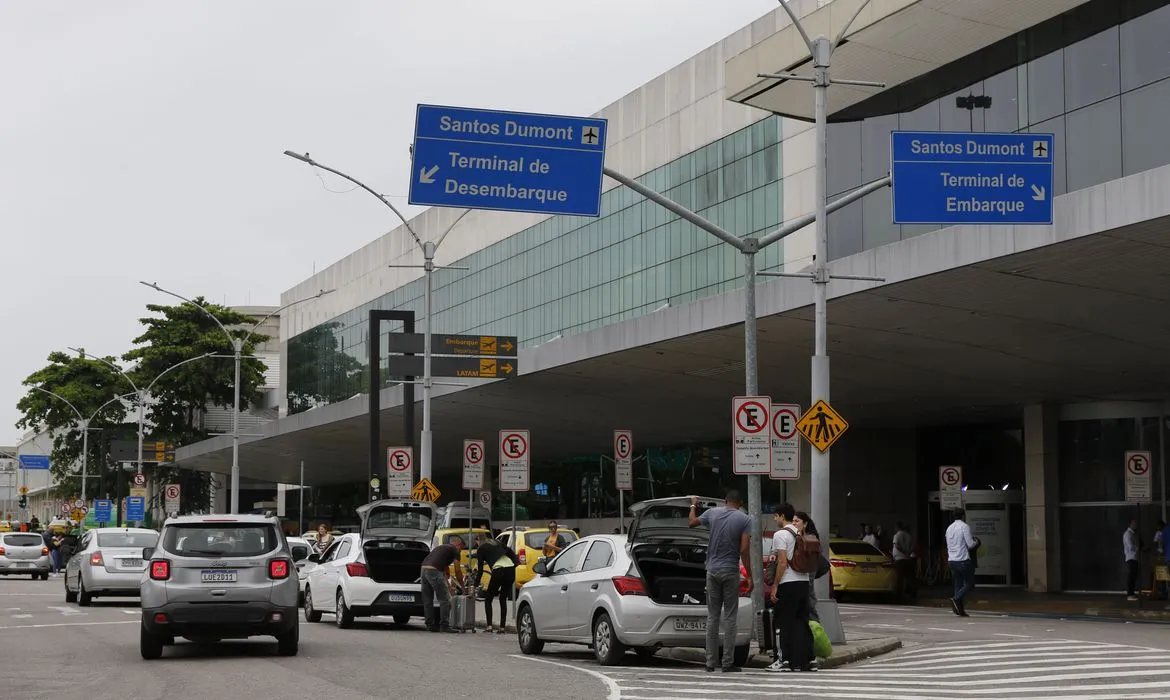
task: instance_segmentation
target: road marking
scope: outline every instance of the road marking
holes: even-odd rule
[[[1032,637],[1028,635],[1013,634],[1007,633],[996,633],[992,636],[1016,638],[1029,639]]]
[[[926,629],[931,631],[948,632],[961,632],[964,630],[960,630],[948,628],[942,628],[930,627]]]
[[[15,614],[10,617],[12,617],[16,619],[25,619],[33,617],[33,615],[29,614]]]
[[[70,616],[81,616],[88,615],[88,613],[63,606],[48,606],[48,609],[58,611],[61,615]]]
[[[577,670],[587,674],[599,680],[607,687],[608,691],[607,700],[622,700],[622,695],[621,690],[615,681],[611,678],[604,674],[594,670],[570,664],[543,659],[517,654],[511,654],[512,658],[525,660],[535,662],[544,663]]]
[[[123,620],[123,621],[85,622],[40,624],[22,625],[0,626],[0,630],[17,629],[29,629],[86,626],[129,624],[136,624],[138,621]]]
[[[0,596],[8,596],[31,597],[35,596],[48,597],[59,597],[59,594],[55,593],[0,593]]]

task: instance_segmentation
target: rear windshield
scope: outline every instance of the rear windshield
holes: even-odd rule
[[[98,533],[98,548],[135,548],[156,547],[158,539],[158,534],[153,532],[118,532],[114,533]]]
[[[831,542],[830,547],[831,553],[835,555],[854,556],[884,556],[880,550],[866,542]]]
[[[163,549],[180,556],[210,556],[223,558],[255,556],[271,552],[279,543],[279,535],[273,525],[262,523],[194,523],[167,526],[163,534]]]
[[[379,506],[368,514],[366,525],[367,529],[414,529],[426,531],[430,529],[433,512],[430,508],[424,507],[402,506]]]
[[[542,532],[525,533],[525,544],[527,548],[534,549],[542,549],[550,534],[547,530]],[[562,542],[566,545],[579,539],[574,531],[568,530],[558,530],[557,535],[564,541]]]
[[[44,546],[44,541],[42,535],[32,534],[6,534],[3,539],[5,544],[11,546]]]

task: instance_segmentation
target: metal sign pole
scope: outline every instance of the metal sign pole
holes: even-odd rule
[[[304,460],[300,460],[300,465],[298,503],[298,536],[305,531],[304,528]]]
[[[516,492],[512,490],[511,495],[512,535],[511,542],[513,551],[517,553],[519,547],[517,540],[520,535],[517,530],[517,515]],[[511,587],[512,614],[514,619],[516,619],[516,594],[517,588],[514,581]],[[506,624],[506,621],[501,620],[502,624]],[[534,561],[530,566],[535,565]]]

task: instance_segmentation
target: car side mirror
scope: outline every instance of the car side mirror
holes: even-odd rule
[[[548,576],[547,568],[545,560],[539,560],[533,565],[532,570],[534,574],[542,576]]]
[[[317,553],[312,553],[307,557],[307,561],[314,563],[319,563],[320,559],[320,555]]]
[[[152,558],[156,548],[154,547],[145,547],[142,551],[142,557],[144,560],[148,560]]]
[[[295,563],[307,559],[308,555],[305,549],[298,547],[292,549],[292,558]]]

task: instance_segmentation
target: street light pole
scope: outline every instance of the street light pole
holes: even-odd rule
[[[438,248],[451,231],[471,210],[463,210],[435,241],[423,241],[398,208],[384,196],[350,175],[317,162],[306,153],[302,155],[286,150],[285,155],[341,177],[370,193],[389,208],[399,219],[410,234],[423,255],[424,287],[424,352],[423,363],[424,369],[422,381],[423,389],[423,423],[420,438],[420,478],[431,480],[433,472],[432,455],[433,435],[431,425],[431,407],[432,389],[435,384],[432,374],[432,335],[433,331],[432,314],[433,274],[436,269],[468,270],[463,266],[440,266],[435,264],[434,259]],[[395,268],[418,268],[418,265],[389,265]]]
[[[239,514],[239,482],[240,476],[239,457],[239,415],[240,411],[242,350],[255,331],[270,318],[295,305],[327,295],[336,290],[321,290],[317,294],[288,303],[265,316],[250,328],[242,339],[232,334],[210,310],[192,300],[161,287],[155,282],[142,281],[138,283],[179,299],[201,310],[217,324],[227,337],[233,348],[234,370],[234,378],[232,432],[232,453],[230,514]]]

